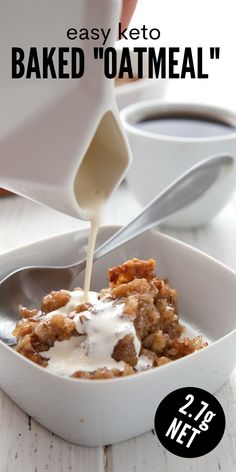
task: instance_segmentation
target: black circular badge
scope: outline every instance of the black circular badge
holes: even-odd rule
[[[165,448],[172,453],[180,457],[191,458],[202,456],[212,451],[220,441],[224,433],[225,427],[225,416],[221,405],[213,395],[202,389],[194,387],[186,387],[174,391],[167,395],[162,401],[156,411],[154,424],[157,437]]]

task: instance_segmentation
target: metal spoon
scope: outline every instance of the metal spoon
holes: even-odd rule
[[[204,194],[217,182],[231,170],[234,162],[232,157],[225,155],[210,158],[200,162],[182,175],[170,185],[142,210],[140,214],[132,220],[129,224],[122,228],[96,250],[94,256],[94,261],[99,259],[124,243],[132,239],[161,222],[169,216],[184,208],[196,200]],[[11,334],[18,319],[18,311],[19,303],[30,308],[39,306],[43,296],[52,290],[65,289],[70,289],[73,281],[78,274],[85,268],[86,259],[85,259],[73,265],[62,267],[25,267],[13,272],[3,279],[0,284],[0,338],[9,345],[15,344],[16,340]]]

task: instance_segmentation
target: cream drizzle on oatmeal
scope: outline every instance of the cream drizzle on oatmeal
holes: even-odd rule
[[[94,292],[89,292],[88,297],[92,304],[91,308],[85,311],[78,313],[73,312],[78,304],[83,300],[83,290],[73,292],[68,292],[72,294],[70,301],[65,306],[46,315],[47,319],[58,313],[74,315],[73,321],[75,322],[77,332],[80,336],[71,338],[60,342],[56,341],[52,347],[47,351],[41,352],[40,355],[48,359],[48,364],[46,368],[48,371],[64,376],[72,375],[76,371],[86,371],[93,372],[100,368],[124,370],[125,364],[123,361],[118,362],[112,358],[113,351],[118,341],[130,334],[133,338],[133,344],[138,358],[140,352],[141,344],[136,334],[136,331],[133,323],[128,316],[125,316],[123,312],[125,304],[108,299],[98,300],[98,295]]]
[[[78,305],[84,302],[84,291],[80,289],[76,289],[78,290],[70,291],[65,291],[70,297],[70,298],[66,305],[63,306],[57,309],[47,313],[47,314],[43,316],[44,321],[45,320],[50,320],[54,315],[59,314],[69,314],[75,310]],[[98,294],[97,292],[89,291],[88,296],[87,302],[93,304],[95,304],[98,300]]]
[[[139,356],[136,366],[134,367],[137,372],[141,371],[146,370],[152,367],[153,363],[151,359],[144,355],[140,355],[142,356]]]

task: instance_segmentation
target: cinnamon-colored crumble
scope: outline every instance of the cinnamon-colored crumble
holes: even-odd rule
[[[203,342],[201,336],[191,339],[182,336],[184,328],[179,322],[179,316],[176,290],[171,288],[166,282],[155,275],[155,261],[151,259],[147,261],[136,259],[132,259],[123,264],[108,270],[109,287],[100,291],[100,300],[112,300],[116,303],[124,303],[123,315],[133,322],[137,336],[141,344],[139,356],[149,360],[150,367],[158,367],[199,350],[208,344]],[[22,318],[17,324],[13,333],[17,340],[16,350],[24,356],[43,367],[48,366],[48,360],[39,354],[47,351],[54,345],[55,341],[69,340],[72,336],[80,336],[73,320],[76,315],[81,314],[80,320],[83,324],[83,313],[94,308],[88,303],[81,303],[70,313],[56,313],[50,318],[45,318],[46,314],[63,307],[67,304],[71,296],[67,290],[60,290],[49,294],[43,298],[40,309],[29,310],[20,306],[20,314]],[[132,335],[128,335],[118,341],[114,348],[112,356],[117,362],[121,361],[125,362],[124,370],[100,368],[92,372],[79,370],[74,372],[72,378],[102,379],[135,374],[138,358],[134,345],[134,341]]]

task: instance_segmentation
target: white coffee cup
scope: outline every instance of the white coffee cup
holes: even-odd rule
[[[226,109],[201,104],[165,103],[158,101],[147,101],[131,105],[121,111],[121,119],[126,130],[133,154],[133,163],[127,175],[127,181],[131,190],[142,205],[146,204],[182,173],[193,165],[206,158],[224,153],[230,154],[236,160],[236,114]],[[230,174],[195,203],[166,220],[165,225],[177,228],[188,228],[200,226],[208,223],[224,206],[236,188],[236,164]],[[215,123],[220,123],[232,127],[226,134],[211,136],[190,137],[184,136],[176,136],[153,133],[136,125],[144,120],[160,117],[168,118],[173,116],[200,119]]]

